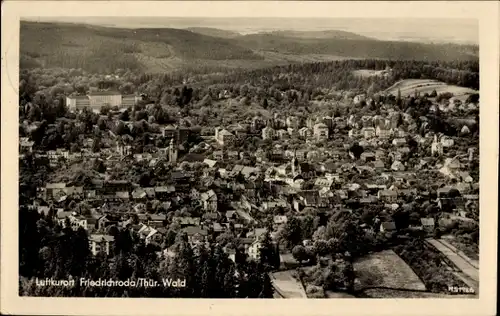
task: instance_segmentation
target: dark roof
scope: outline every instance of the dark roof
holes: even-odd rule
[[[395,223],[393,222],[384,222],[381,224],[382,226],[385,230],[395,230],[396,228]]]
[[[86,95],[71,95],[66,98],[75,99],[88,99],[88,96]]]
[[[203,162],[205,158],[205,156],[201,154],[191,153],[189,153],[185,155],[182,160],[184,161],[191,162]]]
[[[91,92],[87,95],[92,96],[97,96],[114,95],[120,95],[121,97],[121,93],[117,91],[94,91],[96,92]]]
[[[206,235],[208,234],[207,230],[200,228],[202,227],[196,226],[190,226],[183,228],[182,231],[189,235],[193,235],[197,234]]]

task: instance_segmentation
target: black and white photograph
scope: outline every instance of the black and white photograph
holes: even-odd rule
[[[480,113],[486,107],[480,89],[480,18],[397,17],[311,16],[301,17],[237,16],[170,16],[166,10],[164,16],[34,15],[19,17],[18,120],[13,119],[17,135],[17,204],[17,236],[5,237],[17,240],[18,297],[57,298],[312,299],[422,299],[478,300],[480,295],[480,237],[484,211],[497,213],[480,202]]]

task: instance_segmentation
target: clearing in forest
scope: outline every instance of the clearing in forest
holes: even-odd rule
[[[399,81],[385,91],[385,93],[394,95],[395,97],[398,93],[399,88],[402,97],[409,96],[413,95],[416,91],[422,95],[426,93],[431,94],[433,90],[436,90],[437,94],[440,94],[446,92],[451,92],[456,97],[462,97],[466,98],[469,94],[480,93],[476,90],[472,89],[458,86],[454,85],[449,85],[445,83],[436,80],[426,79],[407,79]]]

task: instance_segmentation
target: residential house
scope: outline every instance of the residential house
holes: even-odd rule
[[[62,194],[66,195],[65,194],[66,184],[64,183],[48,183],[45,188],[45,199],[55,198]]]
[[[396,162],[395,160],[391,166],[391,169],[395,171],[405,171],[405,167],[403,163],[400,161],[396,160]]]
[[[429,232],[433,232],[435,227],[435,223],[434,218],[421,218],[421,221],[422,227],[425,231]]]
[[[186,234],[188,239],[188,242],[192,245],[203,243],[205,242],[208,235],[208,231],[205,229],[199,226],[187,226],[181,230],[181,232]]]
[[[385,167],[384,163],[380,160],[374,160],[372,164],[373,168],[377,171],[381,171],[385,169]]]
[[[231,145],[235,140],[235,135],[225,129],[223,129],[219,131],[219,129],[218,127],[215,131],[215,138],[217,142],[221,145]]]
[[[286,125],[288,128],[297,129],[299,128],[299,119],[295,116],[288,116],[286,119]]]
[[[248,246],[247,250],[247,254],[251,259],[255,260],[259,260],[260,256],[260,250],[262,246],[262,244],[259,240],[255,240],[253,243]]]
[[[234,161],[234,160],[238,160],[240,156],[238,151],[229,151],[228,154],[228,159]]]
[[[446,158],[443,167],[439,169],[439,172],[448,177],[452,179],[455,179],[459,177],[458,173],[462,166],[458,158]]]
[[[175,192],[175,187],[173,186],[159,186],[154,188],[156,198],[161,201],[168,199],[168,198],[171,194]]]
[[[384,128],[386,127],[377,126],[375,132],[376,136],[382,139],[387,139],[391,137],[392,135],[392,130],[390,129]]]
[[[406,139],[404,138],[394,138],[392,142],[393,145],[399,147],[404,146],[406,143]]]
[[[147,224],[155,228],[163,227],[165,226],[164,224],[166,219],[166,215],[164,214],[151,214],[148,219]]]
[[[34,141],[29,141],[29,138],[25,137],[21,137],[19,143],[20,149],[20,153],[31,153],[33,150]]]
[[[313,128],[313,134],[316,141],[323,141],[328,140],[329,134],[329,130],[327,125],[323,123],[317,123],[319,124],[315,124]]]
[[[376,135],[375,130],[375,128],[371,127],[366,127],[362,128],[361,132],[364,138],[366,139],[374,137]]]
[[[272,140],[275,136],[275,130],[272,128],[268,126],[263,129],[262,130],[262,138],[265,140]]]
[[[381,149],[377,149],[375,152],[375,156],[376,160],[381,160],[385,158],[386,157],[386,153],[385,151]]]
[[[442,136],[440,141],[443,147],[446,148],[452,147],[454,144],[454,140],[447,136]]]
[[[210,212],[212,211],[215,212],[217,211],[217,197],[216,193],[212,190],[207,191],[201,194],[201,198],[203,205],[204,210]]]
[[[89,238],[90,249],[92,253],[95,257],[98,253],[102,251],[103,252],[107,254],[105,255],[110,255],[113,242],[114,242],[114,237],[109,235],[96,234],[92,234]]]
[[[394,232],[396,230],[396,226],[394,222],[382,222],[380,228],[380,232]]]
[[[458,171],[459,178],[460,176],[461,181],[468,183],[472,183],[473,182],[473,178],[470,176],[469,172],[465,171],[460,171],[459,173]]]
[[[224,159],[224,156],[223,151],[214,151],[212,155],[214,159],[220,161]]]
[[[316,179],[314,185],[319,188],[328,188],[328,189],[332,188],[334,181],[334,179],[332,178],[320,177]]]
[[[199,226],[200,224],[200,218],[198,217],[189,217],[183,216],[181,217],[174,217],[172,218],[172,222],[178,223],[181,227],[182,228],[190,226]]]
[[[209,167],[210,168],[216,167],[215,166],[217,163],[217,161],[215,160],[208,159],[204,159],[203,163]]]
[[[371,152],[363,152],[360,157],[364,162],[368,162],[375,161],[376,159],[375,153]]]
[[[393,203],[397,201],[398,195],[397,191],[393,190],[382,190],[378,191],[378,199],[385,202],[389,203]]]
[[[288,219],[286,215],[275,215],[273,218],[273,224],[276,225],[280,226],[286,224]]]
[[[276,131],[276,134],[279,139],[285,139],[289,137],[290,135],[288,131],[283,129],[280,129]]]
[[[356,104],[360,104],[362,102],[366,102],[366,95],[364,94],[359,94],[361,95],[357,95],[353,98],[353,102]]]
[[[300,137],[307,139],[311,137],[312,135],[312,133],[310,129],[306,127],[302,127],[304,128],[299,129],[299,133]]]
[[[136,201],[141,201],[143,202],[147,200],[147,195],[143,188],[137,188],[130,194],[132,195],[132,199]]]

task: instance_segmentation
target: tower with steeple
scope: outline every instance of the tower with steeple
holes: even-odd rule
[[[292,176],[294,177],[300,174],[301,173],[300,166],[300,165],[297,158],[296,151],[297,150],[294,150],[294,154],[291,162]]]
[[[176,146],[174,142],[174,141],[173,137],[170,141],[169,150],[169,162],[173,164],[175,164],[177,161],[178,151]]]

